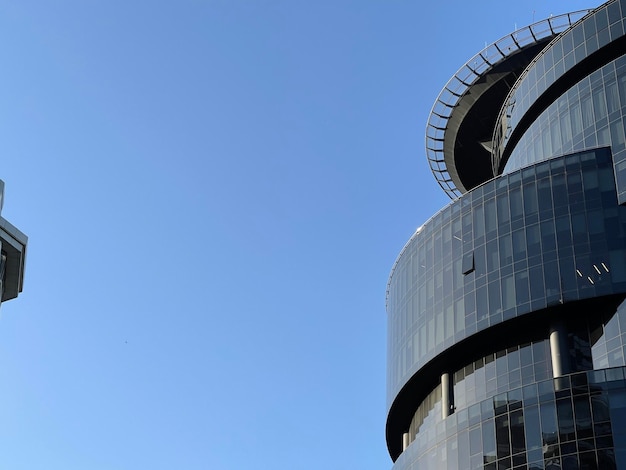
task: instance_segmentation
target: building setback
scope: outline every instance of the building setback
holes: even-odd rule
[[[521,29],[497,41],[469,60],[446,85],[433,106],[426,130],[426,152],[434,176],[453,201],[421,226],[405,245],[393,267],[387,288],[388,356],[386,440],[395,470],[544,469],[626,469],[626,0],[611,0],[595,9],[553,17]]]

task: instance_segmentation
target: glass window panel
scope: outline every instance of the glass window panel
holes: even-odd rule
[[[445,318],[446,316],[445,327],[445,335],[446,339],[452,337],[454,333],[454,327],[455,323],[454,316],[454,308],[452,304],[451,304],[446,307],[446,311]]]
[[[437,231],[434,236],[433,238],[434,252],[434,259],[436,260],[440,260],[442,256],[441,236],[441,232]]]
[[[601,9],[601,10],[597,12],[594,16],[595,16],[596,27],[597,31],[600,31],[608,26],[608,22],[607,13],[606,9]]]
[[[583,175],[583,180],[584,190],[586,191],[590,191],[598,189],[599,186],[597,173],[593,172],[584,172]]]
[[[526,345],[521,345],[519,350],[520,354],[520,364],[523,368],[523,366],[532,365],[533,361],[532,360],[532,349],[531,344],[524,344]]]
[[[485,203],[485,217],[486,231],[487,233],[494,232],[497,227],[496,218],[495,199],[491,199]]]
[[[476,290],[476,304],[477,322],[487,318],[488,314],[488,306],[487,287],[483,286]]]
[[[614,282],[626,282],[626,253],[622,250],[613,250],[609,253],[610,265],[611,277]]]
[[[534,183],[529,185],[525,185],[523,189],[524,189],[523,197],[524,199],[524,210],[526,217],[533,214],[537,212],[538,208],[537,199],[537,189]]]
[[[455,317],[456,323],[455,328],[455,332],[459,332],[464,329],[465,313],[464,307],[464,303],[463,299],[459,299],[455,305]]]
[[[509,194],[510,212],[511,220],[515,220],[521,218],[523,215],[523,209],[521,195],[521,191],[519,187],[518,188],[512,189]]]
[[[545,297],[543,277],[543,266],[536,266],[529,269],[530,277],[530,288],[531,298],[533,301],[541,299]]]
[[[544,252],[550,251],[556,249],[555,233],[554,220],[547,220],[549,221],[542,222],[540,226],[542,241],[542,247]]]
[[[592,91],[593,97],[593,102],[595,114],[595,121],[607,116],[607,109],[604,91],[602,87],[598,87]]]
[[[494,420],[491,419],[483,423],[482,430],[482,434],[483,454],[485,459],[485,463],[489,463],[496,460],[496,441],[494,424]]]
[[[531,257],[540,253],[540,239],[541,241],[539,226],[538,224],[534,224],[526,227],[526,240],[528,251],[528,256]]]
[[[463,263],[463,259],[456,259],[453,263],[453,275],[454,289],[458,289],[458,288],[463,286],[463,269],[462,267]]]
[[[486,244],[486,250],[487,264],[488,272],[492,272],[498,269],[500,264],[499,263],[499,253],[498,242],[496,238]]]
[[[601,395],[594,395],[590,397],[593,420],[595,423],[609,421],[610,417],[608,402],[608,397],[603,394]]]
[[[569,172],[567,176],[567,185],[569,193],[582,193],[582,178],[580,173],[573,173]],[[579,163],[578,159],[573,159],[567,163],[568,169],[573,168],[577,171],[579,167]]]
[[[520,362],[519,347],[515,346],[507,349],[507,359],[509,371],[520,368]],[[515,392],[509,392],[509,400],[512,400]]]
[[[597,452],[597,456],[598,468],[603,469],[609,469],[611,470],[621,467],[626,460],[624,460],[625,455],[619,449],[618,444],[615,444],[615,452],[612,448],[598,449]],[[619,462],[619,467],[616,464],[616,451],[620,453],[621,460]],[[607,443],[607,447],[613,446],[613,442],[610,439]]]
[[[464,463],[469,464],[470,452],[469,447],[469,438],[468,431],[464,430],[459,433],[458,438],[458,450],[459,464],[463,465],[463,461]],[[469,468],[469,465],[467,467],[463,466],[459,466],[460,469],[465,468]],[[432,468],[436,468],[436,465],[433,465]]]
[[[593,235],[600,234],[604,232],[604,220],[603,215],[601,210],[593,210],[587,212],[587,223],[589,234]]]
[[[608,111],[610,113],[614,112],[618,110],[620,105],[619,98],[618,90],[616,81],[612,81],[611,83],[606,84],[605,93],[606,91],[606,99]]]
[[[515,272],[515,281],[516,297],[518,304],[525,303],[529,301],[529,294],[528,271]]]
[[[550,401],[551,402],[540,403],[541,433],[544,447],[558,442],[558,433],[555,403]]]
[[[617,121],[610,124],[611,142],[613,146],[624,146],[626,140],[624,133],[624,124],[621,119]]]
[[[520,260],[526,258],[526,246],[525,231],[522,227],[522,229],[514,231],[512,234],[512,238],[513,254],[515,261]]]
[[[558,263],[555,261],[544,262],[544,275],[546,291],[547,300],[550,302],[561,297],[561,293]]]
[[[452,237],[460,241],[462,233],[461,219],[457,217],[452,222]]]
[[[617,77],[617,83],[619,91],[620,99],[620,104],[622,107],[626,106],[626,75],[622,75]]]
[[[484,236],[485,223],[484,220],[484,209],[482,205],[476,205],[473,212],[474,218],[473,222],[474,234],[475,238],[478,238]]]
[[[443,314],[440,314],[436,315],[436,344],[439,344],[443,342],[444,334],[444,318]]]
[[[482,452],[482,443],[481,441],[482,435],[480,426],[477,426],[469,430],[470,450],[470,456]]]
[[[511,413],[510,420],[511,443],[512,453],[516,454],[520,452],[524,452],[526,449],[526,444],[524,432],[524,416],[522,410],[518,410]]]
[[[560,118],[560,124],[561,134],[564,147],[571,143],[572,139],[572,129],[570,117],[567,113],[563,113]]]
[[[472,221],[472,216],[471,212],[462,215],[462,221],[463,239],[464,243],[471,242],[473,238]]]
[[[560,153],[561,146],[561,142],[560,127],[558,121],[553,120],[550,125],[550,134],[551,140],[552,152],[556,154]]]
[[[497,201],[498,220],[498,224],[502,225],[510,221],[510,216],[508,198],[504,197],[500,197]]]
[[[465,304],[464,308],[466,316],[466,325],[473,325],[475,322],[475,315],[471,315],[475,313],[475,296],[472,292],[464,296],[463,300]]]
[[[496,437],[497,451],[497,457],[500,458],[506,457],[510,455],[509,421],[509,418],[507,414],[505,414],[495,418]]]
[[[525,437],[526,445],[528,450],[541,449],[543,444],[539,418],[539,410],[537,406],[533,406],[524,408],[525,432]]]
[[[433,348],[434,350],[435,330],[435,322],[433,318],[431,318],[428,323],[428,349],[430,352]]]
[[[486,262],[485,249],[485,245],[479,245],[474,251],[474,265],[477,277],[486,274]]]
[[[512,274],[503,277],[501,281],[502,295],[502,305],[503,309],[510,309],[515,307],[515,287],[513,275]]]
[[[474,258],[474,252],[470,251],[463,256],[462,267],[462,272],[465,276],[466,275],[474,271],[475,267]]]
[[[587,230],[585,214],[572,214],[571,220],[574,244],[579,244],[587,242]]]
[[[571,399],[569,398],[557,400],[557,409],[559,432],[561,443],[575,439],[573,412]]]
[[[555,222],[559,248],[563,248],[563,243],[569,244],[571,229],[571,225],[570,220],[568,215],[564,215],[556,218]]]
[[[598,130],[597,131],[597,145],[599,146],[608,145],[606,146],[611,145],[609,127],[605,126]]]
[[[585,396],[574,397],[574,411],[576,428],[580,438],[581,432],[584,436],[584,434],[592,431],[591,413],[591,409],[588,396],[584,395]]]
[[[582,133],[583,128],[582,125],[582,121],[581,110],[580,105],[576,103],[572,107],[570,113],[572,133],[574,137],[575,136]]]
[[[552,142],[550,138],[550,134],[544,130],[546,129],[542,127],[542,133],[541,137],[544,155],[552,155],[553,151],[552,146]]]
[[[508,361],[506,357],[506,351],[498,351],[496,354],[496,362],[495,360],[496,368],[496,376],[502,376],[508,374]]]
[[[538,198],[539,210],[541,211],[552,210],[552,193],[550,185],[550,180],[546,178],[538,181]]]
[[[557,175],[553,177],[552,184],[552,191],[553,197],[554,207],[558,207],[566,205],[568,201],[566,188],[565,183],[565,175]]]
[[[612,168],[600,168],[598,171],[599,182],[599,186],[601,191],[611,191],[611,192],[615,190],[615,184],[614,173]]]
[[[588,96],[582,98],[581,102],[582,120],[583,129],[587,129],[593,127],[594,120],[592,103],[591,96],[587,95]]]
[[[543,150],[541,143],[541,139],[535,136],[533,139],[533,145],[534,151],[533,153],[535,157],[535,161],[540,161],[544,159],[544,155]]]
[[[501,301],[500,282],[497,280],[488,284],[489,306],[489,311],[491,315],[501,312]]]
[[[499,239],[499,250],[501,265],[504,266],[513,262],[513,254],[511,242],[511,234],[503,234]]]

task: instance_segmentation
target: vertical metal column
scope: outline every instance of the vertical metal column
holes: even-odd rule
[[[442,407],[442,419],[444,419],[450,415],[451,407],[452,402],[451,401],[449,373],[446,372],[441,375],[441,385],[442,395],[441,399]]]
[[[557,321],[552,324],[550,328],[550,337],[549,335],[553,375],[554,378],[562,376],[570,373],[568,339],[567,330],[561,321]]]
[[[403,438],[403,443],[402,448],[404,452],[408,447],[410,443],[409,438],[409,433],[407,432],[405,433],[403,433],[402,440]]]

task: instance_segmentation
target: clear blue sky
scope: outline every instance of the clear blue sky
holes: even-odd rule
[[[384,440],[386,327],[385,286],[393,261],[414,230],[448,201],[429,172],[423,149],[425,123],[433,101],[449,77],[477,51],[514,29],[545,17],[591,5],[579,1],[449,2],[344,0],[14,1],[0,2],[0,177],[7,182],[3,215],[30,237],[24,293],[0,309],[0,468],[19,470],[199,469],[370,470],[391,468]]]

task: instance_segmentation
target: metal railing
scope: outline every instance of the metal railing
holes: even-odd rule
[[[548,37],[557,35],[569,28],[587,14],[590,10],[582,10],[548,18],[532,24],[503,37],[482,50],[461,67],[447,83],[437,98],[431,110],[426,128],[426,153],[430,168],[438,183],[451,199],[456,199],[462,194],[457,188],[449,172],[445,161],[444,148],[445,133],[448,128],[448,122],[460,100],[476,82],[482,76],[502,61],[526,47],[534,44]]]

